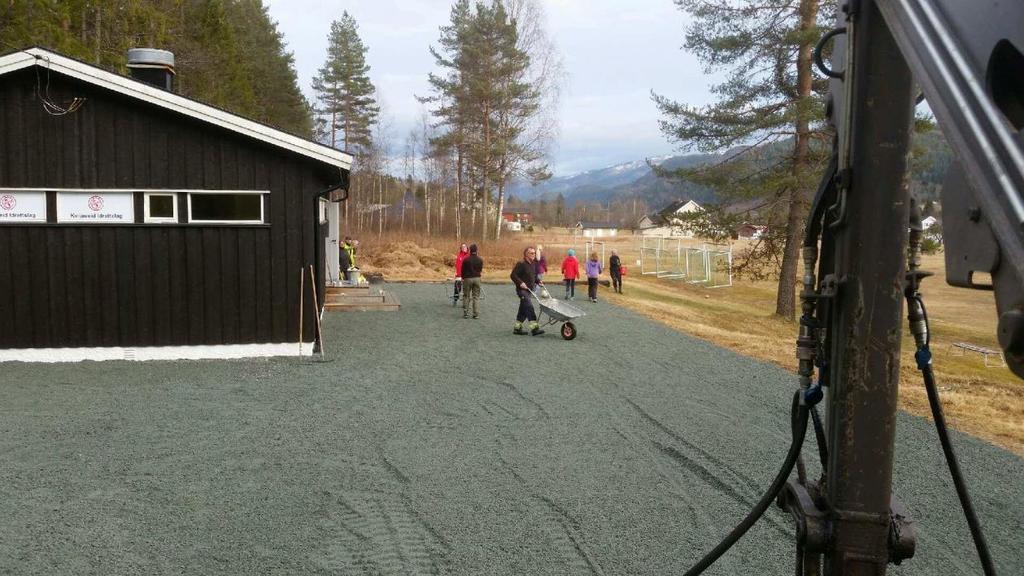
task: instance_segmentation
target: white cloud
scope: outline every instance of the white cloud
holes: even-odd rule
[[[695,59],[681,50],[686,19],[670,0],[545,0],[549,29],[565,60],[568,79],[561,111],[561,137],[552,163],[558,173],[579,171],[671,152],[673,145],[665,141],[657,128],[658,113],[650,98],[650,90],[691,104],[707,103],[709,81],[702,73]],[[451,3],[443,0],[349,0],[344,2],[315,0],[270,0],[270,10],[295,57],[301,85],[309,95],[310,80],[323,63],[330,24],[346,10],[359,22],[361,38],[368,47],[372,78],[382,93],[395,120],[394,135],[402,140],[419,118],[423,107],[414,97],[428,94],[427,74],[435,67],[427,47],[437,43],[439,28],[448,21]]]

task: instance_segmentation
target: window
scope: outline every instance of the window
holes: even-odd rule
[[[148,223],[177,223],[177,199],[175,194],[171,193],[146,193],[144,197],[144,221]]]
[[[236,193],[218,192],[216,193],[189,193],[189,221],[197,223],[232,223],[255,224],[263,223],[263,193]]]

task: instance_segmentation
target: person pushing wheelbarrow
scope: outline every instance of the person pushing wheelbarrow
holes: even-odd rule
[[[524,322],[529,322],[529,334],[536,336],[544,333],[540,326],[533,306],[531,288],[538,284],[541,290],[545,290],[542,283],[537,283],[534,261],[536,257],[536,249],[529,247],[523,251],[523,260],[517,263],[513,269],[510,276],[519,298],[519,306],[513,333],[519,335],[524,335],[528,333],[524,328]]]

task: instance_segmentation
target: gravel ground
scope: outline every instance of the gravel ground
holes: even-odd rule
[[[786,450],[789,396],[795,379],[783,371],[687,337],[607,303],[579,302],[588,312],[576,341],[564,342],[552,329],[543,338],[511,335],[515,303],[508,286],[486,286],[482,320],[462,320],[437,285],[396,285],[403,307],[399,313],[339,313],[326,316],[329,362],[294,359],[237,362],[93,363],[74,365],[3,365],[0,388],[0,574],[599,574],[662,575],[682,572],[742,516],[767,484]],[[981,574],[933,431],[927,421],[901,415],[896,492],[918,520],[918,556],[891,574]],[[1024,574],[1024,461],[1007,451],[962,435],[954,436],[1001,574]],[[710,574],[791,574],[793,528],[788,518],[775,507]]]

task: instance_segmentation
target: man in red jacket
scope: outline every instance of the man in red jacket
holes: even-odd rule
[[[454,290],[453,301],[457,302],[460,296],[462,289],[462,265],[464,261],[469,255],[469,251],[467,245],[463,242],[455,259],[455,269]]]

